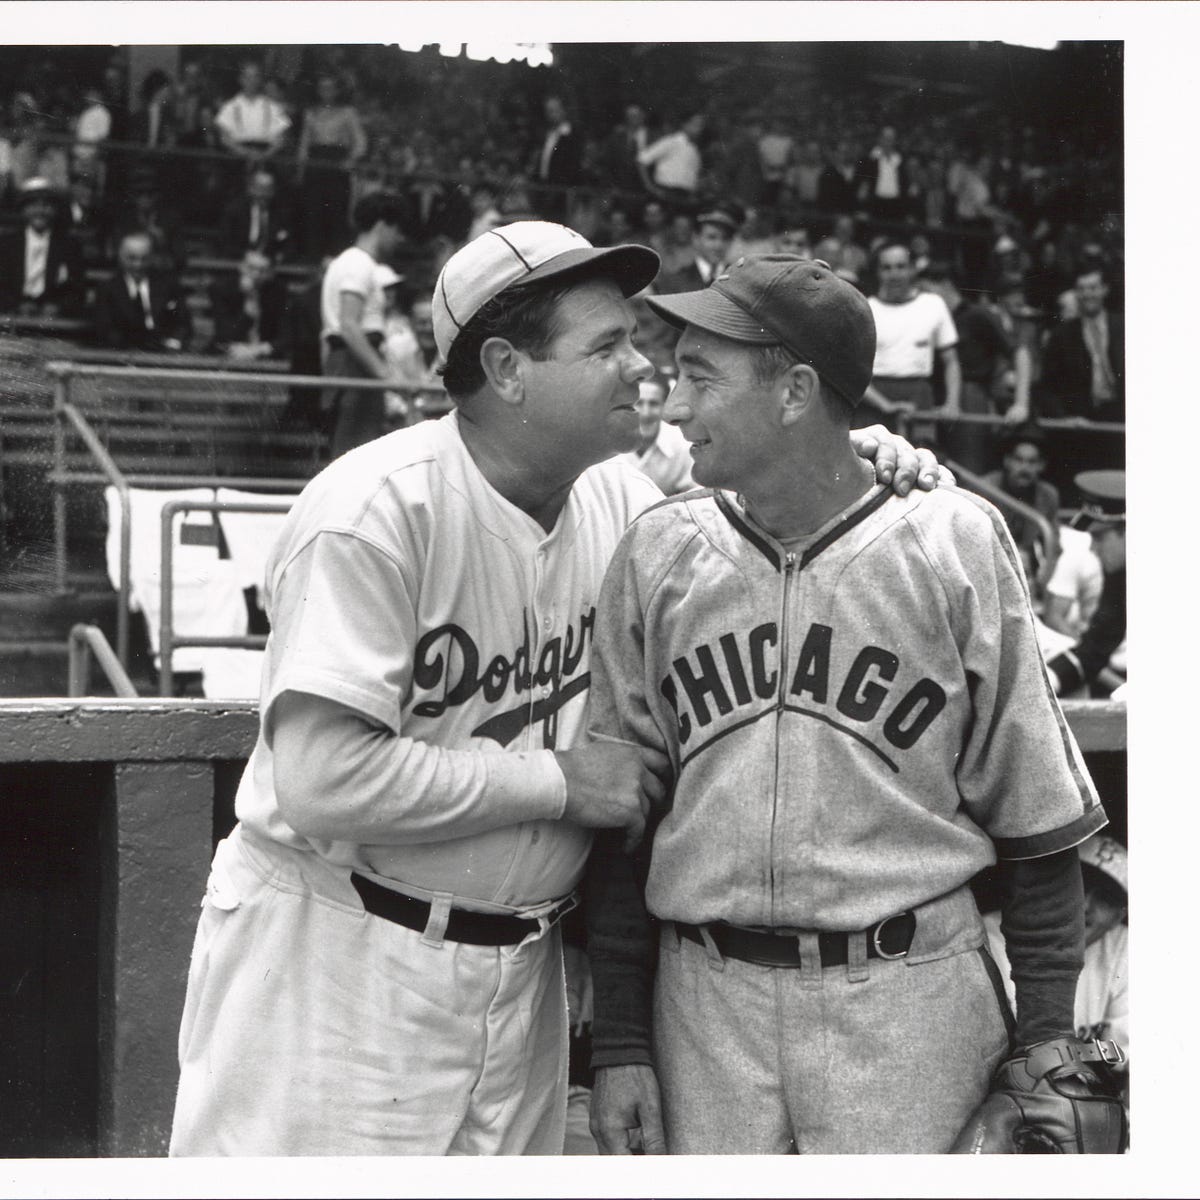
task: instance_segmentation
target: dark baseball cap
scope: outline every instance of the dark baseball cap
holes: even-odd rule
[[[822,381],[853,406],[859,402],[872,376],[876,339],[874,319],[866,299],[852,284],[836,275],[825,262],[783,254],[740,257],[705,290],[646,298],[653,310],[678,329],[690,324],[729,340],[748,345],[783,345],[816,370]]]

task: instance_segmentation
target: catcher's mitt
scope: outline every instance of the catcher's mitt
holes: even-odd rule
[[[949,1152],[964,1154],[1020,1153],[1123,1153],[1128,1143],[1128,1122],[1111,1069],[1126,1062],[1124,1053],[1114,1041],[1085,1042],[1066,1036],[1037,1044],[1001,1063],[993,1079],[991,1091],[966,1124]]]

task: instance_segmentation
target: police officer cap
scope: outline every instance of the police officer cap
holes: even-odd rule
[[[736,233],[742,222],[737,207],[733,205],[716,205],[700,212],[695,219],[696,227],[708,224],[716,225],[725,229],[731,233]]]
[[[1093,470],[1076,474],[1074,482],[1081,496],[1080,512],[1074,523],[1078,528],[1086,529],[1096,525],[1124,523],[1125,519],[1126,499],[1126,485],[1124,470]]]

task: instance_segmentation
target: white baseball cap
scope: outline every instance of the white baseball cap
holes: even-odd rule
[[[611,277],[629,298],[653,281],[659,267],[659,256],[649,247],[631,244],[598,249],[577,232],[559,224],[540,221],[520,221],[489,230],[467,244],[449,259],[438,276],[433,295],[433,328],[438,350],[444,359],[461,330],[487,302],[511,286],[535,282],[579,269],[584,274]]]

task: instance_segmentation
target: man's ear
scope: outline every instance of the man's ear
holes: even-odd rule
[[[523,355],[507,340],[500,337],[486,339],[480,350],[480,360],[481,366],[493,391],[502,399],[509,403],[519,403],[524,398]]]
[[[792,424],[801,419],[818,400],[820,384],[819,378],[812,366],[797,363],[781,375],[778,394],[780,409],[781,423],[786,426]]]

